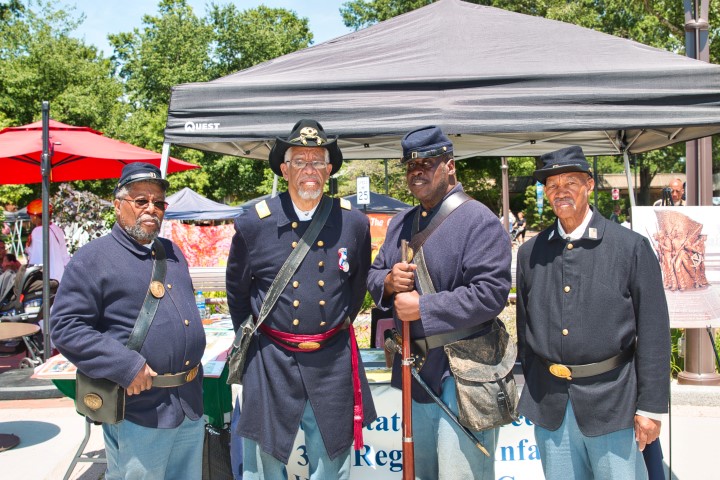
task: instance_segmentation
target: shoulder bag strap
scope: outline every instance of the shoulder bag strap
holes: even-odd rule
[[[420,208],[417,210],[413,221],[412,234],[409,245],[413,252],[418,252],[426,240],[455,209],[473,198],[461,191],[459,191],[446,198],[438,211],[427,226],[421,231],[419,231]]]
[[[155,297],[152,292],[152,288],[149,287],[143,304],[141,308],[133,330],[128,340],[127,347],[133,350],[140,351],[146,337],[147,333],[157,311],[162,295],[159,297]],[[155,239],[153,246],[154,259],[151,285],[155,282],[160,282],[160,285],[164,285],[167,267],[166,254],[164,247],[159,239]]]
[[[295,248],[285,261],[277,275],[269,288],[262,306],[257,320],[253,329],[253,333],[265,319],[272,309],[290,279],[295,272],[306,255],[325,224],[332,208],[332,199],[328,197],[323,196],[318,210],[307,229]],[[238,335],[242,333],[242,329],[238,329]],[[238,339],[236,334],[236,342]]]
[[[423,231],[415,233],[416,224],[419,224],[418,217],[416,214],[416,222],[413,226],[414,233],[410,242],[411,247],[414,243],[420,243],[420,250],[415,250],[414,262],[417,266],[416,271],[420,288],[420,294],[432,294],[436,292],[424,258],[424,253],[421,247],[424,242],[435,229],[458,207],[472,198],[463,192],[458,192],[446,200],[428,226]],[[464,328],[443,334],[439,334],[413,340],[413,343],[425,353],[429,350],[465,338],[482,330],[488,327],[485,323]],[[433,229],[422,237],[420,242],[416,242],[416,237],[428,231],[431,227]],[[445,209],[445,204],[452,199],[453,200],[449,208]]]

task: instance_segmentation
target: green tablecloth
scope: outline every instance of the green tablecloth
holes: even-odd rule
[[[217,428],[223,428],[225,413],[232,412],[232,400],[231,387],[226,384],[228,373],[228,367],[226,364],[220,378],[211,378],[207,377],[203,378],[203,396],[204,412],[208,419],[208,423]],[[70,398],[75,399],[75,379],[53,379],[52,381],[61,393]]]

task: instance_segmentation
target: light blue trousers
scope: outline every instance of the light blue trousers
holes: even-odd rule
[[[300,424],[305,434],[305,445],[301,451],[300,466],[308,466],[310,480],[348,480],[350,476],[351,447],[344,453],[333,459],[329,458],[311,406],[307,401]],[[255,441],[243,437],[243,480],[274,480],[287,479],[287,472],[284,464],[272,456],[264,452]]]
[[[494,480],[494,456],[499,431],[495,429],[473,433],[492,456],[487,458],[442,410],[436,403],[423,404],[413,401],[412,416],[415,465],[415,478],[421,480]],[[441,398],[453,413],[458,411],[454,377],[449,377],[444,380]]]
[[[629,428],[603,435],[592,437],[584,436],[578,426],[570,401],[568,401],[564,419],[560,427],[555,432],[535,425],[535,435],[546,480],[647,480],[648,476],[642,454],[638,449],[633,428]]]
[[[107,469],[104,480],[199,480],[202,476],[202,461],[205,421],[202,417],[194,421],[186,417],[178,428],[164,429],[143,427],[126,420],[114,425],[103,424],[103,429],[107,462]]]

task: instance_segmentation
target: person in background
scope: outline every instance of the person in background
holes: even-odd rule
[[[305,434],[305,455],[311,480],[348,479],[350,475],[351,449],[354,440],[356,449],[362,449],[362,428],[376,419],[375,408],[355,339],[352,323],[361,309],[371,254],[369,220],[361,211],[351,209],[349,202],[324,196],[323,190],[328,178],[342,166],[342,154],[335,138],[328,137],[318,121],[304,119],[296,123],[287,139],[277,138],[269,156],[270,169],[288,181],[288,191],[256,205],[255,209],[237,218],[226,270],[228,303],[235,329],[251,314],[257,319],[268,290],[283,264],[301,239],[316,213],[329,203],[330,213],[321,231],[263,323],[249,346],[243,379],[241,413],[234,433],[243,439],[243,480],[287,478],[286,468],[299,427]]]
[[[154,165],[135,161],[126,165],[116,186],[114,204],[116,221],[110,233],[83,246],[71,259],[57,293],[50,320],[52,340],[60,352],[82,372],[91,378],[104,378],[120,385],[127,392],[124,419],[118,424],[102,424],[107,462],[106,479],[172,479],[195,480],[201,478],[204,430],[201,359],[206,345],[205,334],[196,304],[187,263],[180,249],[169,240],[158,237],[166,208],[165,194],[168,184]],[[139,352],[126,346],[141,310],[147,308],[145,298],[150,295],[160,301]],[[157,241],[166,252],[164,282],[152,281],[155,264]]]
[[[661,415],[668,411],[670,369],[669,316],[659,263],[651,245],[645,237],[606,219],[587,203],[594,186],[590,168],[580,146],[573,146],[543,155],[543,167],[535,171],[535,178],[545,185],[545,194],[557,217],[556,222],[520,247],[517,260],[517,325],[519,354],[526,381],[517,410],[535,424],[535,436],[547,480],[599,478],[646,479],[648,474],[641,452],[658,440]]]
[[[0,258],[4,259],[5,255],[7,254],[6,245],[4,241],[0,239]],[[3,270],[4,272],[4,267],[0,266],[0,274]]]
[[[620,219],[621,209],[620,205],[616,204],[613,209],[613,211],[609,218],[609,220],[619,224],[621,223]]]
[[[413,353],[417,344],[449,343],[487,333],[493,320],[504,308],[511,285],[511,246],[503,226],[486,206],[477,201],[465,198],[463,187],[457,180],[452,141],[438,127],[430,126],[408,132],[401,141],[408,189],[421,204],[396,215],[389,226],[386,238],[372,265],[368,278],[368,290],[379,309],[386,311],[394,307],[396,330],[401,331],[401,322],[410,322]],[[416,479],[431,480],[452,478],[494,480],[494,458],[484,456],[447,416],[413,378],[412,385],[412,415]],[[426,358],[419,375],[456,415],[458,411],[455,378],[451,373],[445,349],[440,345],[422,352]],[[421,250],[436,293],[418,293],[417,265],[401,260],[401,240],[409,240],[416,224],[420,235],[436,219],[443,219],[422,246]],[[496,450],[498,428],[473,433],[490,453]],[[401,355],[395,355],[392,374],[392,387],[401,388]],[[457,202],[462,202],[446,218],[442,212]]]
[[[519,244],[524,243],[526,228],[526,221],[524,217],[524,212],[519,211],[517,215],[516,226],[517,231],[516,238]]]
[[[5,271],[9,271],[16,272],[21,268],[21,263],[17,259],[15,255],[10,253],[5,253],[2,257],[2,265],[1,263],[2,268],[0,271],[4,272]]]
[[[669,182],[668,187],[665,188],[662,197],[653,203],[653,206],[686,206],[685,198],[685,190],[683,180],[676,178]]]
[[[63,230],[55,224],[51,222],[49,226],[49,262],[50,260],[49,272],[50,278],[61,281],[63,276],[65,267],[70,259],[65,236]],[[43,265],[42,207],[42,202],[39,198],[29,203],[27,207],[27,212],[34,227],[28,240],[26,248],[26,253],[28,260],[28,264]],[[49,204],[49,214],[52,215],[53,208]]]

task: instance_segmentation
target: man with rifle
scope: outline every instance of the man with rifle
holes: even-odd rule
[[[409,323],[415,366],[425,384],[456,416],[458,411],[455,383],[443,345],[468,337],[482,336],[505,306],[511,283],[511,250],[508,234],[492,212],[481,203],[469,198],[456,178],[456,169],[451,141],[438,127],[430,126],[411,131],[401,140],[408,188],[421,204],[397,215],[390,224],[385,241],[371,268],[368,279],[368,288],[377,306],[385,311],[394,308],[395,326],[399,331],[403,323]],[[450,418],[417,381],[412,380],[412,417],[415,477],[422,479],[463,478],[494,479],[494,459],[483,454],[457,423]],[[435,293],[418,291],[416,260],[424,259]],[[497,439],[497,428],[474,433],[488,452],[494,452]],[[402,244],[417,235],[424,237],[421,250],[409,251],[407,262],[402,259]],[[393,367],[392,384],[399,389],[401,382],[401,359],[396,354]],[[408,459],[404,458],[404,468],[408,469]]]

